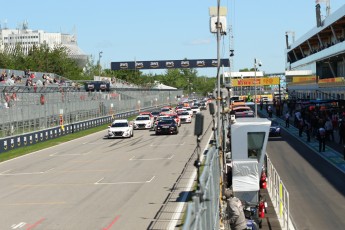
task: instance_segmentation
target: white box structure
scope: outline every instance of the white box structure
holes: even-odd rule
[[[234,195],[249,202],[258,202],[258,193],[260,189],[259,184],[266,153],[266,149],[271,121],[266,118],[237,118],[235,122],[231,126],[231,145],[232,167],[232,184]]]

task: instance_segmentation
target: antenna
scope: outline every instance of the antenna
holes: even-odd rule
[[[325,18],[329,16],[330,14],[330,0],[317,0],[315,1],[316,5],[320,5],[320,3],[325,3],[326,7],[326,14]]]
[[[296,42],[295,41],[295,32],[293,31],[286,31],[286,43],[287,49],[290,49],[289,38],[288,40],[289,33],[292,37],[292,43]]]

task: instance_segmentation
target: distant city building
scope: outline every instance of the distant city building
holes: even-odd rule
[[[80,67],[84,67],[87,62],[88,55],[84,54],[78,46],[77,43],[76,35],[67,34],[59,33],[49,33],[42,30],[34,30],[28,29],[28,25],[25,21],[20,29],[8,29],[5,25],[5,29],[0,27],[0,51],[4,51],[10,53],[15,50],[16,45],[20,44],[23,54],[27,55],[30,50],[34,45],[38,46],[43,44],[47,44],[49,48],[53,49],[54,47],[59,46],[63,46],[68,49],[70,58],[75,59]]]

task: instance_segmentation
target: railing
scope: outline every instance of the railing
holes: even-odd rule
[[[274,207],[278,216],[279,221],[281,225],[282,229],[291,230],[292,230],[296,229],[293,221],[291,215],[290,217],[289,202],[289,193],[286,188],[279,175],[277,172],[268,156],[267,155],[267,160],[266,169],[268,184],[268,192],[272,201]]]
[[[187,213],[185,222],[183,226],[183,230],[203,230],[218,229],[219,223],[219,205],[220,183],[220,168],[219,151],[215,145],[212,145],[207,152],[205,161],[203,171],[200,177],[200,188],[197,192],[197,195],[193,197],[193,202],[188,204]]]

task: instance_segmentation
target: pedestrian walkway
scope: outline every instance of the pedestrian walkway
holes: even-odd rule
[[[280,124],[281,128],[295,137],[302,142],[311,149],[318,154],[324,159],[338,169],[345,173],[345,158],[344,154],[345,154],[344,150],[345,148],[343,144],[339,144],[335,141],[326,141],[326,147],[324,152],[319,152],[319,141],[311,136],[310,142],[307,141],[307,137],[306,133],[303,133],[301,138],[299,135],[299,130],[290,122],[289,128],[285,128],[285,120],[280,117],[273,114],[272,118],[276,120]],[[261,117],[268,117],[267,111],[263,109],[258,111]],[[335,140],[339,140],[338,132],[334,132],[334,136]],[[290,119],[291,122],[294,119]]]

